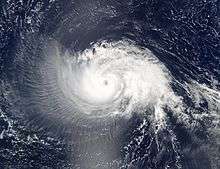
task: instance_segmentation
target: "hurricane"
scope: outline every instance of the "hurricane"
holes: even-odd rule
[[[105,1],[66,1],[62,0],[48,1],[5,1],[0,8],[0,59],[1,81],[0,136],[0,167],[18,169],[32,168],[71,169],[219,169],[220,111],[220,101],[219,36],[217,10],[218,3],[214,1],[155,1],[119,1],[115,0]]]
[[[164,99],[165,96],[176,97],[169,86],[170,79],[169,72],[149,50],[133,45],[131,42],[121,41],[111,43],[101,42],[100,44],[96,44],[90,49],[86,50],[81,53],[77,53],[73,56],[66,52],[62,60],[58,50],[51,64],[46,67],[39,69],[47,69],[42,72],[47,72],[48,77],[45,77],[45,81],[50,81],[58,87],[63,95],[59,98],[69,101],[75,108],[78,112],[92,117],[121,115],[122,116],[129,116],[134,109],[139,106],[148,104],[158,108],[169,102]],[[55,95],[53,87],[45,92]],[[51,72],[47,70],[49,66],[54,68],[55,72]],[[44,90],[43,86],[39,85],[39,90]],[[56,72],[56,76],[52,74]],[[127,99],[127,104],[124,103]]]

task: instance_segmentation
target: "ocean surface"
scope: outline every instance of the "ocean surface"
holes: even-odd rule
[[[65,0],[0,0],[0,169],[7,169],[220,169],[220,24],[220,1],[213,0]]]

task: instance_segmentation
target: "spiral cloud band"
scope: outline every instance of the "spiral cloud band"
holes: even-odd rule
[[[26,99],[26,109],[29,114],[34,115],[34,119],[42,117],[44,120],[46,116],[51,119],[58,119],[64,122],[68,121],[73,124],[81,123],[85,120],[87,122],[97,122],[97,119],[102,122],[112,119],[117,119],[117,117],[127,118],[131,117],[133,113],[145,114],[146,110],[150,108],[153,116],[153,121],[162,126],[165,116],[162,108],[168,105],[171,109],[176,110],[181,101],[179,97],[175,95],[170,85],[172,79],[170,73],[162,63],[155,57],[151,51],[136,44],[132,41],[124,39],[119,41],[100,41],[91,45],[91,47],[79,52],[70,52],[66,49],[63,53],[57,43],[52,43],[45,48],[41,58],[37,61],[28,55],[26,59],[23,59],[23,65],[25,84],[25,94],[29,93]],[[37,115],[36,110],[41,113]],[[38,65],[33,67],[33,63]]]
[[[57,79],[60,88],[66,98],[72,101],[76,109],[80,112],[94,117],[96,116],[103,117],[115,115],[130,115],[133,110],[137,107],[145,105],[160,106],[165,103],[164,96],[174,96],[169,86],[169,77],[168,72],[155,56],[147,49],[142,48],[127,41],[121,41],[117,42],[102,42],[94,44],[92,48],[76,54],[78,56],[72,56],[66,52],[64,58],[64,63],[57,62],[58,77]],[[162,116],[159,111],[157,117]]]
[[[160,151],[162,146],[173,146],[169,148],[173,151],[175,160],[175,166],[180,166],[180,159],[177,137],[175,130],[170,127],[172,123],[181,123],[187,129],[200,127],[197,121],[208,116],[214,117],[216,125],[219,121],[219,92],[215,91],[195,82],[181,84],[175,79],[170,71],[150,50],[143,46],[139,45],[133,41],[126,39],[116,41],[104,40],[95,42],[85,49],[78,51],[71,51],[63,47],[53,40],[49,42],[43,39],[43,46],[39,45],[40,43],[32,41],[33,47],[31,51],[39,53],[39,57],[33,56],[24,50],[18,66],[20,68],[21,82],[23,87],[19,89],[23,100],[24,111],[29,115],[30,122],[34,122],[34,126],[45,128],[56,132],[62,136],[70,135],[72,141],[77,143],[79,150],[79,154],[83,154],[84,149],[87,145],[88,133],[90,139],[97,139],[97,143],[92,145],[107,147],[109,146],[117,148],[118,144],[103,142],[96,136],[105,137],[110,130],[110,137],[119,138],[129,126],[127,122],[132,122],[137,116],[144,120],[134,132],[141,132],[124,146],[125,150],[125,157],[121,164],[127,166],[130,161],[137,160],[133,154],[139,150],[139,146],[144,142],[144,138],[151,134],[149,145],[155,146]],[[201,104],[202,98],[206,98],[208,105],[212,115],[202,113],[198,114],[196,108],[189,108],[186,104],[187,100],[172,87],[175,85],[182,88],[188,98],[190,98],[196,106]],[[106,161],[114,161],[115,157],[109,157],[109,151],[101,157]],[[95,152],[91,147],[91,153],[96,159],[100,158],[97,151],[104,151],[97,149]],[[86,164],[91,165],[88,161],[93,162],[98,160],[89,160],[85,157],[82,157]],[[170,138],[168,142],[163,142],[163,137]],[[119,153],[116,149],[113,153],[117,154]],[[171,119],[170,114],[176,119]],[[146,150],[146,154],[151,153]]]

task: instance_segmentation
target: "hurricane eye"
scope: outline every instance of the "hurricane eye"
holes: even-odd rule
[[[108,81],[106,80],[104,80],[104,85],[108,86],[106,85],[108,85]]]

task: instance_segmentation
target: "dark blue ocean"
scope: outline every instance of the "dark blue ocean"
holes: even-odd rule
[[[0,169],[220,169],[220,164],[220,29],[220,1],[216,0],[0,0]],[[173,92],[181,98],[182,107],[179,114],[168,106],[163,106],[166,122],[166,127],[160,130],[155,134],[150,115],[154,109],[146,105],[145,115],[139,115],[138,109],[133,112],[132,116],[125,120],[121,117],[105,123],[85,122],[81,125],[80,117],[75,123],[56,114],[67,114],[69,107],[61,109],[67,102],[61,103],[56,95],[61,95],[51,79],[57,75],[51,73],[55,69],[50,67],[50,62],[46,61],[48,55],[53,54],[54,41],[58,44],[61,55],[67,51],[72,55],[92,48],[95,43],[100,41],[115,42],[124,40],[131,41],[136,45],[150,50],[169,72],[172,81],[170,85]],[[46,88],[43,94],[40,88],[40,84]],[[41,66],[45,64],[46,69],[42,70]],[[51,75],[46,82],[44,77]],[[46,97],[45,102],[39,99]],[[159,79],[156,83],[160,84]],[[93,53],[97,52],[93,49]],[[53,95],[49,94],[53,91]]]

